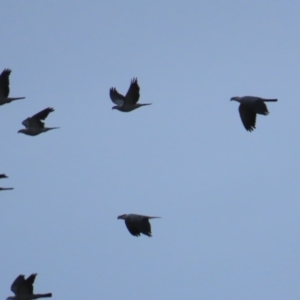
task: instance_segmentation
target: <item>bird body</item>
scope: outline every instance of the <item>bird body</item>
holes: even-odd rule
[[[111,88],[110,91],[110,97],[113,103],[117,104],[111,108],[116,109],[122,112],[129,112],[134,110],[142,106],[151,105],[151,103],[141,104],[137,103],[141,94],[139,94],[140,88],[138,84],[137,78],[133,78],[131,81],[131,84],[126,95],[127,96],[124,96],[117,91],[116,88]]]
[[[46,132],[53,129],[57,129],[60,127],[45,127],[45,123],[40,120],[45,120],[50,113],[54,111],[54,109],[49,107],[43,110],[31,117],[29,117],[22,122],[22,124],[27,128],[23,129],[21,129],[17,132],[32,136],[35,136],[41,133]]]
[[[17,132],[22,133],[23,133],[23,134],[31,136],[35,136],[41,133],[46,132],[53,129],[59,129],[59,127],[48,127],[46,128],[35,128],[25,129],[21,129]]]
[[[115,106],[111,109],[116,109],[122,112],[129,112],[134,110],[142,106],[151,105],[150,103],[142,104],[137,104],[139,103],[132,105]]]
[[[233,97],[230,99],[240,103],[239,110],[240,116],[243,124],[246,130],[251,132],[255,129],[256,121],[256,114],[266,115],[270,114],[265,103],[266,102],[275,102],[278,100],[276,99],[266,99],[258,97],[252,96],[244,96],[242,97]]]
[[[33,285],[37,274],[31,274],[26,280],[24,275],[19,275],[14,281],[11,286],[11,290],[15,295],[16,296],[11,296],[6,299],[8,300],[28,300],[41,298],[52,297],[52,293],[38,294],[34,294],[33,291]]]
[[[159,218],[161,217],[154,217],[141,215],[135,214],[124,214],[119,216],[118,215],[118,219],[123,219],[128,230],[133,236],[140,236],[141,233],[150,237],[152,236],[151,230],[151,226],[149,220],[150,219]]]
[[[9,95],[10,90],[9,85],[9,77],[12,71],[9,69],[4,69],[0,75],[0,105],[8,104],[9,103],[13,101],[18,100],[25,99],[25,97],[8,97]]]

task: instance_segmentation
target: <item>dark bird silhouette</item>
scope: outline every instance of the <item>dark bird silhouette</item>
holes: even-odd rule
[[[134,236],[140,236],[141,233],[150,237],[152,236],[151,230],[151,226],[149,220],[150,219],[159,218],[161,217],[153,217],[135,214],[125,214],[118,216],[118,219],[122,219],[125,220],[125,224],[129,232]]]
[[[12,71],[9,69],[4,69],[0,76],[0,105],[6,104],[11,102],[15,100],[25,99],[25,97],[9,97],[10,90],[9,83],[9,77]]]
[[[137,103],[139,99],[140,95],[139,90],[140,92],[140,88],[138,84],[137,78],[132,78],[131,83],[127,93],[125,97],[117,92],[116,88],[114,88],[114,87],[110,89],[110,97],[112,101],[112,102],[116,104],[116,106],[113,106],[112,109],[116,109],[123,112],[129,112],[133,110],[142,106],[151,105],[151,103],[141,104]]]
[[[19,275],[14,281],[11,286],[11,290],[15,295],[16,296],[11,296],[6,299],[8,300],[28,300],[41,298],[52,297],[52,293],[38,294],[34,294],[33,287],[34,282],[37,275],[38,274],[31,274],[26,280],[24,275]]]
[[[54,109],[52,108],[47,108],[43,110],[36,114],[31,117],[29,117],[22,122],[22,123],[26,128],[27,129],[22,129],[17,132],[22,133],[23,133],[27,135],[34,136],[35,136],[41,133],[46,132],[53,129],[57,129],[60,127],[45,127],[45,123],[40,120],[45,120],[50,113],[54,111]]]
[[[266,115],[270,114],[265,103],[266,102],[275,102],[278,100],[276,99],[266,99],[258,97],[250,96],[245,96],[243,97],[233,97],[230,99],[240,103],[239,110],[240,116],[243,124],[246,130],[251,132],[255,129],[256,121],[256,114]]]

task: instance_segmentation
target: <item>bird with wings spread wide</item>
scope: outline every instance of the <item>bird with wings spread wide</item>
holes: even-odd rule
[[[31,117],[29,117],[22,122],[22,123],[26,128],[18,131],[19,133],[23,133],[27,135],[34,136],[35,136],[41,133],[54,129],[58,129],[60,127],[45,127],[45,123],[40,120],[45,120],[50,113],[54,111],[54,109],[52,108],[47,108],[43,110],[36,114]]]
[[[251,132],[255,129],[256,121],[256,114],[266,115],[270,114],[265,103],[266,102],[275,102],[278,100],[276,99],[266,99],[258,97],[250,96],[245,96],[243,97],[233,97],[230,99],[240,103],[239,110],[240,116],[243,124],[246,130]]]
[[[33,287],[34,282],[37,275],[38,274],[31,274],[30,276],[25,279],[25,275],[19,275],[14,281],[11,286],[11,290],[15,295],[16,296],[11,296],[6,299],[7,300],[29,300],[41,298],[52,297],[52,293],[38,294],[34,294]]]
[[[150,237],[152,236],[151,230],[151,226],[149,220],[150,219],[159,218],[161,217],[153,217],[135,214],[125,214],[118,216],[118,219],[123,219],[128,230],[133,236],[140,236],[141,233]]]
[[[117,104],[111,108],[116,109],[123,112],[129,112],[142,106],[151,105],[151,103],[142,104],[138,103],[137,103],[139,99],[140,95],[139,90],[140,92],[140,88],[138,84],[137,78],[132,78],[130,86],[125,97],[119,93],[118,92],[114,87],[110,89],[110,97],[113,103]]]
[[[10,90],[9,83],[9,77],[12,71],[9,69],[4,69],[2,73],[0,75],[0,105],[6,104],[11,102],[15,100],[18,100],[25,99],[25,97],[9,97]]]

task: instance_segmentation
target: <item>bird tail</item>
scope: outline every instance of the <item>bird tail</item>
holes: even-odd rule
[[[15,188],[0,188],[0,192],[2,190],[13,190]]]
[[[152,217],[148,217],[148,219],[161,218],[161,217],[154,216]]]
[[[33,295],[33,298],[32,299],[44,298],[48,297],[52,297],[52,293],[47,293],[45,294],[37,294]]]
[[[44,129],[46,130],[44,131],[48,131],[54,129],[59,129],[61,127],[49,127]]]
[[[19,100],[27,98],[25,97],[16,97],[12,98],[8,98],[10,101]]]
[[[264,102],[276,102],[279,100],[277,99],[263,99]]]
[[[151,104],[153,103],[143,103],[145,104],[140,104],[140,106],[152,105]]]

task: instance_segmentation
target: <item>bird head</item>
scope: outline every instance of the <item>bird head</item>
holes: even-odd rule
[[[230,101],[235,100],[235,101],[239,101],[239,98],[241,97],[236,96],[234,98],[233,96],[230,100]]]
[[[21,129],[17,132],[20,133],[24,133],[26,131],[23,129]]]
[[[117,220],[118,219],[122,219],[125,220],[126,216],[126,214],[125,214],[118,216]]]
[[[120,108],[116,105],[117,106],[113,106],[112,108],[113,109],[111,110],[116,109]]]

